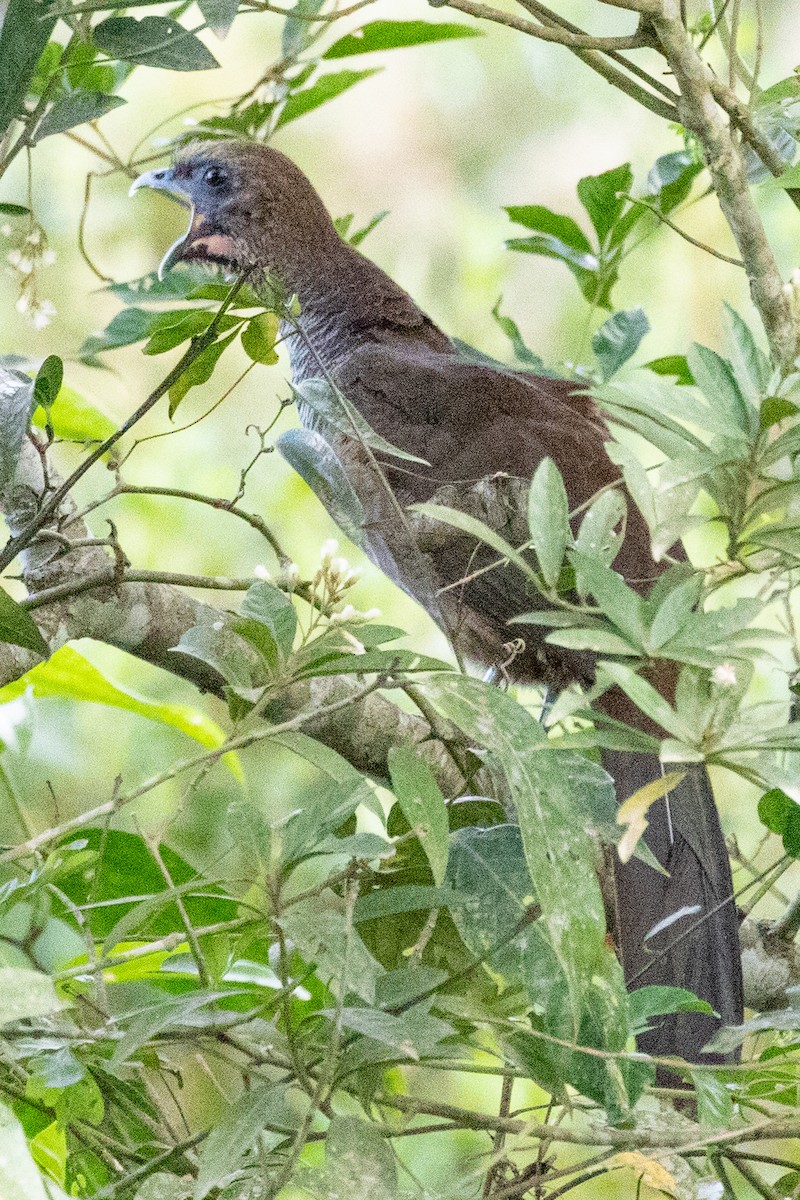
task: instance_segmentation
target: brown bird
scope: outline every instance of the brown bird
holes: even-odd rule
[[[547,455],[560,467],[573,513],[607,485],[621,486],[621,475],[604,450],[610,434],[590,396],[571,381],[507,369],[457,345],[385,273],[340,237],[323,203],[307,178],[288,158],[270,147],[246,141],[203,142],[183,149],[171,167],[145,173],[132,185],[163,189],[192,204],[188,233],[167,252],[162,270],[180,260],[212,262],[233,271],[249,268],[268,273],[301,306],[297,325],[284,327],[296,387],[318,377],[332,383],[381,438],[423,462],[366,450],[362,441],[300,401],[300,419],[334,450],[363,511],[363,544],[372,560],[433,615],[460,653],[521,683],[542,682],[553,688],[593,678],[593,655],[546,644],[547,626],[507,627],[509,619],[546,602],[529,594],[520,570],[510,565],[484,570],[498,555],[454,528],[407,512],[410,504],[433,501],[477,515],[515,546],[528,541],[527,493],[532,473]],[[729,861],[706,771],[692,767],[680,785],[650,809],[647,842],[667,872],[663,874],[637,860],[616,866],[617,932],[625,974],[633,985],[668,984],[686,987],[710,1003],[724,1024],[742,1021],[741,964]],[[697,1013],[669,1016],[639,1040],[642,1050],[697,1060],[720,1021]],[[643,593],[663,568],[653,560],[647,528],[636,507],[630,504],[624,541],[614,565],[631,585]],[[663,774],[655,754],[603,752],[603,765],[613,775],[620,801]],[[620,692],[611,690],[600,699],[606,714],[659,734]],[[663,663],[647,677],[668,698],[674,685],[674,673]],[[509,650],[513,633],[525,629],[525,647]],[[320,496],[336,516],[335,497]]]

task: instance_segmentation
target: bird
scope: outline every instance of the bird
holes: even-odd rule
[[[463,659],[520,685],[538,683],[554,690],[594,679],[594,655],[550,644],[547,624],[525,627],[525,638],[514,638],[508,621],[546,602],[529,594],[522,573],[468,533],[420,514],[410,506],[434,502],[478,517],[516,547],[528,541],[527,498],[531,477],[544,458],[551,458],[562,474],[571,513],[582,510],[602,488],[625,489],[619,471],[605,450],[611,434],[589,391],[569,379],[509,368],[451,339],[388,274],[341,237],[321,197],[301,169],[287,156],[261,141],[229,139],[188,143],[179,148],[171,165],[141,174],[131,187],[162,189],[192,208],[189,228],[164,256],[162,273],[181,261],[210,263],[228,272],[246,272],[257,291],[259,277],[271,280],[298,303],[299,315],[283,324],[301,421],[323,453],[333,451],[363,511],[363,544],[371,560],[433,616]],[[657,870],[640,858],[615,863],[616,942],[629,988],[652,984],[685,987],[710,1004],[716,1015],[682,1011],[655,1022],[638,1040],[639,1048],[654,1055],[677,1055],[690,1062],[723,1061],[703,1049],[721,1024],[736,1025],[743,1021],[741,958],[729,858],[707,772],[693,763],[679,784],[649,809],[645,840],[663,869]],[[653,558],[648,528],[636,505],[629,504],[624,536],[613,568],[642,595],[665,568]],[[602,759],[621,801],[664,774],[657,754],[603,750]],[[663,733],[614,687],[598,700],[605,714],[657,736]],[[321,378],[343,399],[345,420],[334,421],[309,400],[309,384]],[[676,685],[675,665],[660,661],[650,666],[647,680],[669,699]],[[369,445],[354,432],[360,417],[382,441]],[[320,494],[336,518],[336,499]],[[385,451],[385,442],[410,458]]]

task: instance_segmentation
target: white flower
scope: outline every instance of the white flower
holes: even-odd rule
[[[722,663],[713,670],[711,678],[713,683],[722,687],[731,687],[736,685],[737,681],[736,669],[732,663]]]
[[[366,620],[380,618],[382,614],[380,608],[374,607],[369,609],[365,612],[360,615]]]
[[[21,250],[17,249],[12,249],[7,255],[7,261],[12,267],[17,268],[22,258]]]
[[[352,604],[346,604],[343,609],[339,612],[332,614],[330,618],[330,622],[345,622],[359,615]]]
[[[28,244],[37,245],[41,242],[41,232],[38,228],[34,228],[27,236],[25,240]]]
[[[31,308],[31,318],[34,329],[41,330],[50,324],[52,318],[56,313],[55,306],[48,300],[39,300]]]
[[[24,314],[28,312],[30,306],[29,301],[29,297],[24,294],[17,299],[15,306],[17,312]]]
[[[287,583],[291,585],[297,582],[300,578],[300,570],[298,564],[294,562],[290,562],[287,566],[284,573]]]
[[[253,576],[258,579],[264,581],[269,581],[271,577],[270,573],[266,567],[262,564],[256,564],[253,568]]]
[[[334,557],[338,554],[339,544],[337,540],[332,538],[327,540],[322,546],[320,552],[320,560],[323,565],[329,564]]]
[[[26,256],[20,256],[16,264],[16,268],[19,274],[27,276],[31,274],[33,270],[33,263],[32,259]]]
[[[0,225],[0,234],[6,237],[10,237],[12,232],[11,226],[7,222]]]
[[[49,248],[44,250],[41,257],[42,263],[45,266],[53,265],[57,259],[57,252],[53,249]]]

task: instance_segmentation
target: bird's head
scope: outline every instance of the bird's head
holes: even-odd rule
[[[285,155],[263,144],[242,140],[192,143],[179,151],[171,166],[142,173],[131,186],[130,196],[143,186],[165,191],[192,209],[187,231],[168,250],[159,267],[160,277],[179,261],[204,261],[229,269],[257,266],[272,272],[289,287],[301,261],[322,243],[338,236],[326,209],[307,178]]]

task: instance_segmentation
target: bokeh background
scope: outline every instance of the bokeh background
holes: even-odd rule
[[[416,298],[448,332],[510,362],[511,348],[490,315],[499,295],[530,346],[550,364],[590,362],[590,336],[604,316],[590,311],[562,264],[505,250],[504,238],[516,235],[503,206],[537,202],[586,222],[575,195],[577,179],[631,161],[639,194],[655,157],[681,146],[677,132],[605,84],[565,50],[483,23],[483,37],[367,56],[362,64],[382,68],[342,97],[281,130],[274,142],[307,172],[335,216],[353,212],[356,228],[381,209],[391,212],[361,247]],[[120,282],[152,270],[184,224],[183,210],[154,192],[128,197],[129,177],[101,162],[74,138],[60,136],[44,141],[33,153],[31,176],[23,154],[0,185],[0,200],[28,204],[28,197],[58,259],[41,275],[41,292],[58,310],[50,325],[38,331],[17,311],[14,271],[0,272],[0,354],[19,353],[35,363],[51,352],[63,356],[69,385],[119,422],[135,408],[178,356],[146,358],[137,347],[105,355],[106,369],[89,368],[77,361],[83,338],[102,328],[120,307],[96,273]],[[2,785],[28,813],[34,827],[108,798],[118,773],[131,785],[190,749],[182,735],[129,712],[50,700],[31,703],[2,759]],[[267,424],[287,390],[288,363],[254,369],[213,414],[183,430],[227,390],[247,363],[229,352],[210,384],[191,391],[172,425],[160,407],[136,434],[168,434],[139,444],[125,464],[126,479],[232,496],[257,443],[246,427]],[[240,15],[224,43],[204,34],[222,69],[187,75],[139,67],[122,89],[128,104],[105,117],[99,127],[118,157],[164,149],[170,139],[254,82],[280,54],[281,18],[264,14]],[[643,306],[653,328],[640,350],[641,361],[684,350],[693,339],[724,350],[723,300],[754,321],[743,273],[660,228],[626,261],[614,298],[616,308]],[[274,565],[256,534],[225,515],[177,501],[127,497],[97,511],[91,518],[98,535],[112,516],[129,559],[138,567],[245,576],[258,564]],[[337,533],[310,492],[275,454],[262,458],[249,477],[245,505],[264,516],[304,573],[313,572],[323,541]],[[179,784],[161,788],[137,819],[162,826],[187,855],[205,859],[225,852],[224,814],[232,783],[220,769],[202,783],[190,809]],[[225,724],[225,709],[177,680],[105,647],[83,643],[78,648],[112,678],[146,696],[198,706]],[[387,620],[413,632],[414,646],[446,655],[444,642],[420,610],[347,545],[343,552],[365,569],[352,601],[362,610],[378,606]],[[446,1187],[484,1145],[466,1134],[435,1142],[407,1138],[401,1151],[411,1170],[434,1190]],[[790,75],[799,55],[800,2],[765,0],[763,86]],[[784,277],[800,262],[800,213],[768,182],[757,193]],[[301,803],[305,776],[288,756],[260,750],[246,760],[251,781],[265,781],[276,814]],[[736,253],[714,199],[697,199],[678,219],[688,232],[727,253]],[[458,13],[435,14],[419,0],[382,0],[336,27],[334,36],[376,17],[464,20]],[[727,786],[719,790],[726,822],[746,848],[759,836],[749,792]],[[631,28],[632,17],[590,0],[564,0],[563,15],[604,33]],[[497,1106],[495,1083],[474,1075],[459,1081],[459,1103]],[[0,841],[15,841],[20,833],[10,805],[0,806]],[[87,500],[113,483],[99,467],[78,493]],[[756,34],[744,21],[742,50],[751,54]],[[213,593],[214,603],[238,605],[238,596]],[[88,210],[84,210],[87,173],[95,171]],[[77,243],[83,212],[85,255]]]

